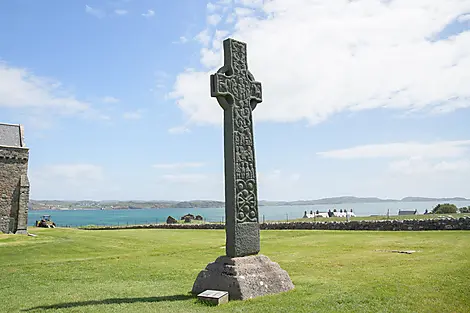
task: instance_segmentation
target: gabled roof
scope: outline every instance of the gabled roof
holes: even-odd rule
[[[23,130],[21,125],[17,124],[12,124],[0,123],[0,146],[15,147],[25,147],[25,144],[23,138]]]

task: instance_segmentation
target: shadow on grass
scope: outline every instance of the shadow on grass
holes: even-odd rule
[[[43,309],[43,310],[54,309],[59,309],[79,307],[86,306],[98,305],[111,304],[121,304],[153,302],[176,301],[182,301],[190,299],[195,297],[192,295],[185,295],[180,295],[165,296],[155,297],[133,298],[114,298],[99,300],[94,300],[74,302],[54,304],[52,305],[37,306],[32,308],[21,310],[24,311],[29,311]]]

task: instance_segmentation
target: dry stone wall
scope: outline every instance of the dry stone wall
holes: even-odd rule
[[[456,219],[451,218],[441,219],[413,220],[393,220],[371,221],[330,222],[314,222],[264,223],[260,224],[260,229],[265,230],[348,230],[371,231],[418,231],[441,230],[470,230],[470,216]],[[83,228],[88,230],[125,229],[224,229],[226,225],[220,224],[214,224],[209,223],[205,224],[155,224],[145,225],[123,226],[87,227]]]

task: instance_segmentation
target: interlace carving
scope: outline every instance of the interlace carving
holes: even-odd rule
[[[216,96],[224,110],[232,110],[233,139],[234,159],[234,175],[236,190],[235,200],[236,216],[237,223],[254,222],[258,222],[258,204],[257,193],[256,170],[254,153],[253,130],[252,112],[258,103],[262,101],[262,94],[261,83],[255,81],[253,75],[249,72],[247,63],[246,44],[231,39],[224,43],[224,47],[226,64],[215,74],[211,76],[211,80],[212,96]]]

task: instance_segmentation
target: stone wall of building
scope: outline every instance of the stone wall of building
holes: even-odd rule
[[[316,222],[264,223],[260,224],[260,230],[351,230],[374,231],[418,231],[441,230],[470,230],[470,216],[456,219],[451,218],[439,219],[413,220],[393,220],[371,221],[329,222]],[[144,225],[122,226],[88,227],[83,229],[95,230],[118,229],[224,229],[226,225],[213,223],[199,224],[192,224],[186,223],[184,224],[154,224]]]
[[[26,233],[28,212],[29,192],[29,184],[27,176],[29,153],[29,149],[25,148],[0,146],[0,232],[9,233]]]

